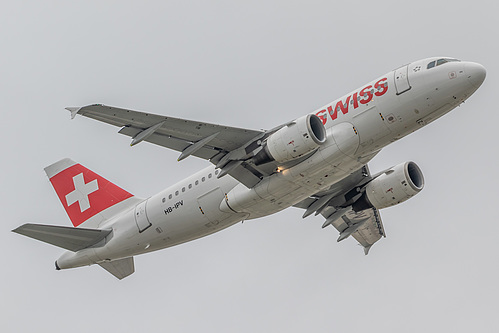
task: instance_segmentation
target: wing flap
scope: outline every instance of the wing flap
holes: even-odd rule
[[[239,166],[228,172],[229,175],[236,179],[247,187],[250,188],[256,185],[260,181],[263,176],[258,173],[259,172],[253,169],[245,163],[241,163],[243,164]]]
[[[371,246],[380,239],[384,235],[384,231],[379,213],[376,209],[372,208],[359,212],[354,212],[352,209],[336,221],[340,223],[331,223],[338,231],[342,232],[344,229],[356,224],[365,221],[356,231],[351,234],[364,248]]]
[[[11,231],[25,236],[75,252],[94,245],[105,239],[113,230],[90,229],[69,227],[37,224],[25,224]]]
[[[368,254],[369,250],[373,244],[377,242],[381,237],[385,237],[384,229],[378,209],[372,208],[357,212],[352,210],[352,204],[360,197],[362,188],[371,180],[379,175],[371,176],[367,165],[323,191],[319,192],[308,198],[294,205],[294,207],[301,208],[306,210],[304,217],[314,212],[319,213],[325,217],[326,221],[323,226],[324,227],[331,225],[341,233],[337,241],[341,241],[351,236],[357,240],[364,248],[365,254]]]
[[[164,147],[178,151],[183,152],[187,148],[191,146],[191,142],[171,136],[166,136],[162,134],[156,133],[152,133],[145,141]],[[192,155],[201,158],[209,160],[213,157],[218,154],[220,150],[210,146],[205,145],[195,151]],[[138,134],[142,132],[142,130],[134,127],[126,126],[121,129],[118,133],[133,137]]]
[[[146,141],[161,146],[181,152],[179,160],[191,155],[208,160],[221,169],[221,174],[228,174],[248,187],[252,187],[264,177],[276,172],[278,164],[272,163],[256,166],[249,160],[261,147],[261,142],[265,137],[278,130],[282,125],[269,131],[260,131],[219,125],[164,116],[107,106],[100,104],[95,104],[79,108],[67,107],[73,119],[77,114],[116,126],[120,127],[119,133],[132,137],[132,145],[142,141]],[[299,163],[301,159],[290,161],[288,166]],[[301,158],[306,159],[308,155]]]
[[[341,234],[337,241],[341,241],[349,236],[351,236],[358,241],[360,245],[362,245],[366,254],[367,254],[372,245],[383,237],[386,237],[379,212],[374,208],[358,212],[355,212],[351,209],[335,220],[330,223]],[[327,218],[328,215],[334,214],[335,208],[330,207],[321,214]],[[353,232],[349,233],[349,229],[353,230]]]
[[[300,202],[294,205],[294,207],[301,208],[306,210],[316,201],[321,198],[325,196],[329,196],[333,198],[343,195],[367,181],[371,179],[368,167],[367,165],[362,168],[354,172],[347,177],[334,184],[326,190],[317,193],[312,196],[307,198]]]
[[[252,130],[219,125],[147,113],[107,106],[101,104],[97,104],[83,107],[77,110],[77,114],[116,126],[130,128],[127,130],[122,129],[121,133],[132,137],[141,131],[145,130],[159,123],[164,122],[152,135],[145,140],[162,146],[180,151],[184,149],[191,143],[199,141],[216,133],[221,132],[210,142],[208,146],[229,152],[240,147],[264,132]],[[186,144],[181,148],[174,144],[169,143],[170,139],[179,140],[183,140]],[[66,108],[71,111],[74,108]]]

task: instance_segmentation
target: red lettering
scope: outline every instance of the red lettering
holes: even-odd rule
[[[374,86],[374,87],[377,91],[376,90],[375,95],[379,97],[380,96],[384,95],[388,90],[388,85],[386,82],[382,82],[387,80],[387,78],[383,78],[376,82]]]
[[[341,100],[337,102],[336,107],[335,105],[334,111],[331,105],[327,109],[333,121],[334,120],[338,117],[337,116],[338,110],[341,110],[343,114],[347,114],[348,113],[348,109],[351,96],[348,96],[345,103],[344,104]]]
[[[324,126],[326,124],[327,120],[327,116],[326,109],[324,109],[316,113],[316,114],[321,120]]]
[[[365,97],[367,93],[367,98],[365,99],[360,100],[361,105],[362,104],[366,104],[369,103],[372,99],[373,98],[373,94],[371,91],[372,86],[370,85],[361,90],[360,95],[360,96]]]
[[[358,103],[358,93],[356,93],[358,92],[354,93],[352,97],[353,99],[353,103],[354,109],[358,108],[359,104]]]
[[[374,84],[374,88],[372,85],[368,85],[359,92],[356,92],[352,95],[347,97],[345,103],[341,100],[337,102],[334,109],[332,106],[328,106],[327,109],[323,109],[316,113],[323,123],[325,125],[327,121],[327,116],[326,111],[328,112],[332,120],[337,119],[339,109],[343,114],[347,114],[350,102],[351,100],[352,102],[354,110],[359,107],[359,102],[362,104],[366,104],[372,101],[374,96],[381,96],[385,94],[388,90],[387,78],[382,78]]]

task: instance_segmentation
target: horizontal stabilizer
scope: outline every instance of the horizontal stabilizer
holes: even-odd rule
[[[135,270],[133,257],[99,263],[100,266],[116,277],[120,280],[132,274]]]
[[[48,225],[32,224],[25,224],[11,231],[60,247],[75,252],[89,247],[98,243],[111,233],[112,230],[89,229],[69,227]]]

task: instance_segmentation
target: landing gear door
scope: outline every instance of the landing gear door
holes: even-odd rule
[[[409,65],[406,65],[394,71],[394,78],[397,95],[399,95],[411,89],[411,87],[408,78],[408,69]]]
[[[146,207],[148,200],[145,200],[135,207],[135,220],[140,233],[147,229],[148,228],[152,225],[149,220],[147,216],[146,209]]]

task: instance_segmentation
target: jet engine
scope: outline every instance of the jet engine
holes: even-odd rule
[[[352,206],[353,210],[358,211],[373,207],[379,209],[390,207],[405,201],[417,194],[424,188],[424,180],[422,172],[415,162],[405,162],[394,167],[385,172],[367,184],[364,194]]]
[[[319,117],[313,114],[310,114],[299,118],[270,135],[264,143],[263,148],[255,156],[253,160],[256,165],[264,164],[272,161],[285,162],[298,158],[313,151],[326,141],[326,131],[324,126]]]

